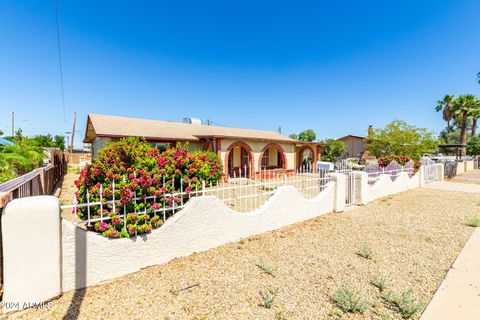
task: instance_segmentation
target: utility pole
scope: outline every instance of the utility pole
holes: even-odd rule
[[[74,119],[73,124],[72,135],[71,140],[70,153],[72,153],[74,144],[75,127],[76,123],[76,112],[74,112]]]
[[[12,110],[12,134],[11,134],[13,138],[14,136],[14,131],[15,133],[14,126],[14,113]]]

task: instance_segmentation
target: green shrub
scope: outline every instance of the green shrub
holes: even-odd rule
[[[357,255],[358,255],[366,259],[372,259],[373,257],[373,250],[366,244],[365,244],[357,251]]]
[[[366,311],[370,306],[370,304],[367,299],[365,299],[349,284],[345,284],[340,287],[336,289],[332,297],[333,302],[340,308],[345,312],[354,313],[362,313]]]
[[[268,263],[262,260],[260,260],[260,262],[256,264],[257,267],[261,269],[264,273],[271,275],[273,277],[275,277],[275,269]]]
[[[268,289],[261,291],[260,294],[263,300],[262,304],[260,305],[263,306],[265,308],[269,309],[273,306],[275,298],[276,298],[278,291],[277,289],[273,290],[274,289]]]
[[[16,177],[27,173],[38,167],[42,166],[45,155],[43,149],[34,145],[30,144],[26,141],[21,141],[17,144],[9,146],[0,146],[0,183],[7,181]]]
[[[470,217],[467,222],[467,225],[473,227],[480,227],[480,217],[476,216],[472,216],[474,217]]]
[[[396,309],[401,313],[404,318],[409,319],[424,308],[424,304],[417,300],[412,289],[407,290],[401,293],[389,292],[385,292],[382,296],[383,299],[390,304],[390,306]]]
[[[87,190],[90,202],[100,201],[100,192],[102,196],[102,202],[110,201],[115,197],[116,206],[104,204],[102,214],[99,206],[90,206],[91,219],[106,217],[110,218],[90,226],[90,230],[96,231],[107,237],[113,238],[134,236],[138,234],[147,233],[163,224],[163,220],[158,216],[158,212],[178,206],[188,201],[191,192],[201,189],[203,179],[208,183],[217,181],[222,175],[222,168],[221,163],[216,154],[209,152],[200,152],[188,153],[186,144],[175,148],[168,147],[165,151],[161,152],[146,142],[136,138],[124,138],[107,146],[100,151],[98,158],[88,165],[81,171],[79,179],[75,182],[77,189],[76,195],[78,203],[87,203]],[[80,219],[87,219],[87,207],[80,207],[77,213]],[[170,195],[181,191],[185,194],[174,196]],[[115,184],[115,193],[111,188],[113,180]],[[124,210],[128,213],[126,217],[122,217]],[[148,200],[143,201],[146,197],[152,197]]]
[[[380,274],[375,274],[371,282],[371,283],[381,291],[384,291],[388,286],[388,284],[386,278]]]

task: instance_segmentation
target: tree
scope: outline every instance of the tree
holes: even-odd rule
[[[460,124],[461,133],[460,134],[460,144],[466,145],[467,141],[467,128],[469,120],[475,113],[477,109],[478,110],[480,102],[474,95],[461,95],[456,99],[450,109],[451,109],[452,115],[457,118]],[[466,155],[466,149],[462,147],[462,155]]]
[[[1,129],[0,132],[0,136],[3,136],[4,133]]]
[[[471,137],[467,143],[467,148],[466,146],[467,152],[467,154],[470,155],[474,156],[476,155],[480,155],[480,138],[477,136],[473,137]]]
[[[54,143],[55,147],[61,149],[59,150],[64,150],[65,148],[65,137],[61,135],[55,135],[54,139]]]
[[[333,139],[327,139],[325,142],[326,146],[322,149],[322,160],[326,161],[333,162],[342,157],[345,155],[347,148],[345,143],[344,142]]]
[[[23,132],[21,128],[19,128],[19,129],[15,131],[14,135],[14,139],[15,143],[21,143],[23,139]]]
[[[293,133],[289,135],[289,138],[296,140],[298,140],[298,135],[294,133]]]
[[[472,120],[471,133],[471,137],[475,137],[476,136],[477,122],[480,117],[480,103],[478,103],[476,108],[473,109],[471,115]]]
[[[62,150],[66,149],[65,148],[65,137],[61,135],[55,135],[55,137],[54,138],[51,134],[47,134],[45,135],[37,135],[32,138],[31,139],[32,143],[40,147],[54,148],[58,148]]]
[[[436,151],[438,144],[434,133],[424,128],[419,128],[413,125],[411,125],[401,120],[394,120],[384,128],[376,128],[370,138],[368,139],[367,150],[377,157],[381,157],[390,155],[401,156],[408,156],[415,159],[418,159],[426,153]]]
[[[51,134],[48,134],[44,135],[37,135],[31,139],[37,145],[41,147],[54,147],[53,138]]]
[[[311,142],[315,140],[316,140],[316,134],[314,130],[312,129],[308,129],[299,133],[298,138],[298,140],[307,142]]]
[[[437,112],[438,112],[442,111],[443,117],[444,120],[447,121],[447,132],[451,132],[452,127],[450,121],[454,120],[452,116],[451,108],[455,100],[453,96],[451,95],[445,95],[443,99],[437,101],[437,105],[435,108]]]

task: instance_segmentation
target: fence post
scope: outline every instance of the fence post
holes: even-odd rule
[[[345,174],[339,173],[330,173],[331,180],[334,182],[334,203],[333,208],[335,212],[340,212],[344,211],[345,207],[346,199],[346,178]]]
[[[425,166],[423,165],[421,165],[419,171],[419,176],[420,180],[419,183],[419,187],[424,187],[425,183]]]
[[[436,163],[438,164],[435,164],[436,168],[436,176],[439,182],[440,181],[444,181],[444,165],[440,163]]]
[[[366,205],[368,202],[368,175],[366,172],[360,171],[356,171],[354,172],[355,178],[355,200],[354,204],[359,205]]]
[[[58,198],[51,196],[37,196],[12,200],[2,212],[3,255],[4,261],[3,267],[4,283],[3,306],[5,312],[22,309],[40,304],[60,294],[61,290],[61,241],[60,208]]]

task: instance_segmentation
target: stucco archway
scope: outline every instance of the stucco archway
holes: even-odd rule
[[[270,143],[265,146],[262,150],[259,157],[258,164],[258,169],[260,170],[265,169],[266,166],[268,170],[269,169],[272,169],[271,168],[270,164],[264,165],[263,161],[264,156],[269,149],[272,148],[277,150],[280,157],[277,161],[277,164],[272,166],[275,168],[279,168],[286,169],[287,167],[287,163],[286,154],[283,148],[279,145],[275,143]]]
[[[242,141],[238,141],[231,144],[228,148],[225,155],[224,164],[224,171],[226,175],[231,177],[236,176],[245,176],[250,177],[252,172],[253,168],[254,159],[252,150],[250,146],[246,143]],[[239,153],[240,159],[237,158]],[[235,150],[239,150],[237,154]]]
[[[309,146],[304,146],[299,149],[297,157],[297,169],[301,169],[303,170],[310,169],[314,169],[316,160],[316,154],[313,148]],[[308,152],[308,157],[307,155]]]

